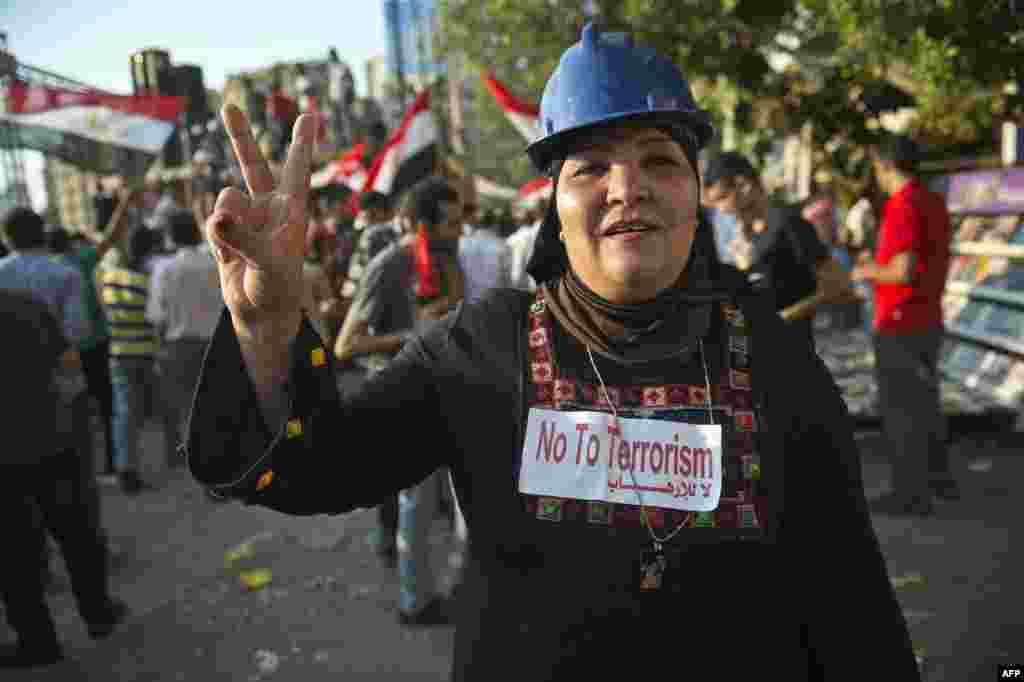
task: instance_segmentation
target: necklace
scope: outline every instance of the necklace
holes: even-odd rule
[[[658,537],[649,521],[643,499],[638,487],[634,472],[630,468],[629,473],[634,485],[634,491],[639,504],[644,525],[652,541],[652,549],[644,552],[641,557],[640,568],[640,590],[656,590],[661,587],[662,579],[667,566],[667,561],[663,549],[664,545],[678,534],[690,519],[690,512],[677,527],[664,537]],[[706,393],[706,403],[710,424],[715,425],[712,403],[710,378],[702,339],[697,339],[704,373]],[[607,387],[597,366],[591,349],[587,344],[586,349],[591,365],[600,384],[605,400],[613,414],[616,427],[619,427],[617,409],[611,400]]]

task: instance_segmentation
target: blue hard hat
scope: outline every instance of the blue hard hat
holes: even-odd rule
[[[630,118],[650,118],[655,121],[682,125],[693,132],[698,150],[706,144],[714,134],[709,114],[698,107],[692,96],[689,85],[675,64],[647,47],[635,46],[629,36],[619,33],[601,34],[592,21],[586,25],[579,42],[567,49],[545,87],[540,106],[541,137],[528,146],[527,152],[537,169],[545,173],[565,134],[590,126]]]

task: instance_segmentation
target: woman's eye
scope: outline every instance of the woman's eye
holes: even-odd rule
[[[669,156],[659,156],[650,157],[649,162],[651,165],[664,166],[678,166],[679,162],[675,159]]]
[[[577,177],[589,175],[598,175],[604,172],[607,168],[606,164],[594,163],[585,163],[587,164],[582,164],[574,171],[573,176]]]

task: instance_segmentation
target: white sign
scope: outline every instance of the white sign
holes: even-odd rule
[[[627,418],[589,411],[567,412],[535,408],[530,410],[519,478],[519,491],[526,494],[691,511],[713,511],[718,507],[722,486],[722,431],[720,425],[694,425],[654,419]]]

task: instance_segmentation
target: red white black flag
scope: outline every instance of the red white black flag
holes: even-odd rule
[[[494,97],[510,122],[528,142],[532,142],[540,137],[541,131],[539,120],[539,110],[537,106],[514,96],[504,83],[496,79],[490,71],[484,71],[481,76],[484,84]]]
[[[518,198],[519,202],[525,205],[534,206],[544,200],[550,200],[552,195],[553,185],[552,179],[546,176],[542,176],[534,179],[522,186],[518,192]]]
[[[115,95],[91,91],[76,91],[16,81],[8,88],[0,118],[16,126],[18,135],[9,144],[37,150],[95,172],[134,176],[141,175],[162,150],[169,137],[174,133],[178,116],[185,108],[185,97],[158,95]]]
[[[372,164],[361,192],[375,191],[396,197],[420,180],[434,173],[437,161],[438,144],[440,139],[439,127],[431,108],[430,89],[425,89],[417,97],[411,108],[406,112],[401,123]]]
[[[359,143],[350,150],[339,159],[331,161],[320,170],[312,174],[310,185],[312,189],[320,189],[332,184],[342,184],[354,192],[360,192],[368,177],[367,170],[363,164],[363,158],[366,148],[366,143]]]
[[[509,121],[530,144],[542,135],[539,117],[539,108],[533,104],[515,97],[504,83],[496,79],[492,73],[484,70],[481,77],[489,92],[493,95]],[[539,177],[522,186],[517,194],[519,202],[526,205],[536,205],[539,201],[550,198],[552,187],[551,178]]]

